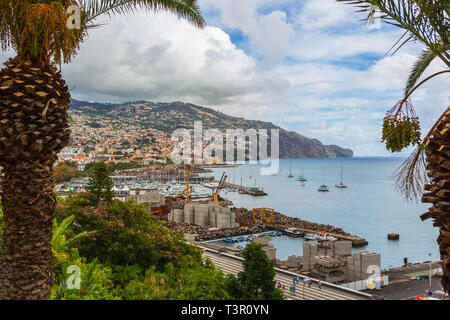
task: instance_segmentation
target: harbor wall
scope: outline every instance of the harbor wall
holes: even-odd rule
[[[172,221],[176,223],[182,223],[191,224],[208,227],[229,228],[237,228],[240,226],[236,221],[235,213],[231,213],[231,209],[222,207],[215,203],[203,204],[195,204],[189,203],[185,205],[184,209],[172,209],[168,216],[168,221]]]

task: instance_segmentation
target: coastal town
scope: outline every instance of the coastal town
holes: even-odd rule
[[[398,274],[418,274],[428,277],[427,264],[414,264],[406,261],[402,267],[391,270],[381,270],[381,254],[363,249],[369,242],[359,236],[351,234],[338,227],[307,221],[282,214],[271,208],[237,208],[223,193],[240,193],[239,186],[229,185],[222,180],[218,182],[211,174],[211,167],[219,168],[224,165],[190,167],[171,165],[152,164],[144,167],[116,171],[111,175],[115,199],[125,202],[130,201],[144,205],[155,220],[204,250],[207,255],[225,271],[234,258],[238,260],[247,243],[259,243],[280,274],[293,274],[323,282],[327,286],[347,297],[355,297],[359,299],[376,298],[380,299],[381,295],[374,294],[373,289],[388,291],[404,281],[395,280]],[[303,255],[291,254],[285,261],[277,256],[277,248],[271,244],[271,239],[278,237],[292,237],[298,240],[298,246],[302,246]],[[58,185],[56,189],[59,197],[65,197],[73,192],[84,192],[88,182],[86,178],[78,178]],[[439,268],[434,264],[432,276],[439,277]],[[373,277],[373,267],[380,271],[379,277]],[[394,275],[394,281],[390,283],[390,274]],[[210,252],[220,253],[218,257]],[[416,282],[409,279],[414,286]],[[439,295],[439,289],[434,293]],[[404,270],[413,270],[408,273]],[[352,249],[363,248],[356,251]]]
[[[282,315],[313,313],[313,317],[335,317],[339,310],[326,301],[362,301],[383,312],[383,300],[450,300],[450,107],[448,101],[450,62],[450,0],[306,0],[302,1],[162,0],[1,0],[0,9],[0,301],[66,300],[144,301],[142,314],[160,312],[167,319],[210,318],[278,318]],[[112,302],[105,308],[96,308],[103,319],[106,311],[117,314]],[[324,308],[308,305],[307,301],[325,301]]]
[[[113,164],[133,164],[130,168],[122,169],[111,173],[111,179],[114,185],[112,189],[115,199],[124,202],[131,201],[145,206],[154,219],[192,243],[207,251],[220,252],[224,261],[217,261],[215,254],[210,257],[217,264],[226,268],[231,261],[225,260],[239,258],[247,243],[260,243],[277,270],[316,279],[332,286],[338,284],[339,290],[355,290],[360,293],[359,299],[367,298],[375,288],[389,292],[396,282],[389,283],[390,270],[382,270],[380,253],[363,250],[368,244],[367,240],[357,235],[351,234],[338,227],[304,220],[286,215],[273,208],[239,208],[225,195],[234,193],[251,197],[265,197],[263,188],[241,184],[227,180],[222,174],[222,179],[212,176],[213,169],[236,167],[238,174],[238,165],[223,164],[215,159],[209,159],[210,165],[173,165],[170,160],[173,142],[166,126],[157,128],[146,126],[144,121],[173,123],[188,128],[190,124],[177,112],[172,110],[163,113],[150,111],[160,106],[145,102],[115,107],[101,114],[98,109],[82,106],[70,112],[72,136],[70,144],[58,154],[58,164],[75,164],[81,173],[88,164],[103,162]],[[277,256],[277,249],[270,240],[277,237],[293,237],[299,239],[298,246],[302,248],[303,255],[291,254],[284,260]],[[89,182],[87,177],[80,176],[57,184],[55,190],[58,196],[64,198],[73,193],[86,192]],[[423,264],[404,261],[403,268],[392,269],[400,273]],[[380,275],[377,280],[369,281],[373,275],[370,268],[378,268]],[[399,241],[399,235],[391,233],[386,236],[392,241]],[[303,186],[306,180],[303,175],[297,178]],[[439,277],[439,268],[434,267],[433,275]]]
[[[72,132],[70,145],[62,150],[58,155],[58,164],[67,161],[77,163],[81,171],[87,163],[94,161],[118,162],[137,161],[142,163],[153,162],[165,162],[169,158],[174,143],[171,139],[170,135],[162,131],[151,128],[145,128],[138,124],[133,122],[133,119],[139,119],[139,111],[126,122],[117,120],[112,117],[102,117],[79,111],[71,111],[71,116],[73,120],[71,127]],[[139,110],[140,105],[133,105]]]

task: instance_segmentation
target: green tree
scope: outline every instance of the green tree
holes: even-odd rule
[[[218,300],[229,299],[230,296],[225,289],[225,278],[223,272],[216,269],[209,259],[204,264],[201,260],[193,259],[190,255],[185,255],[182,260],[180,267],[175,268],[172,264],[167,265],[164,272],[159,272],[153,267],[148,269],[145,275],[144,279],[140,279],[129,282],[124,291],[124,297],[128,300]]]
[[[387,150],[398,152],[411,145],[417,146],[415,150],[399,169],[395,179],[398,188],[408,200],[416,200],[423,196],[422,201],[433,203],[433,207],[421,216],[422,220],[434,218],[434,225],[440,228],[440,235],[438,239],[441,254],[443,273],[442,284],[446,292],[450,292],[450,211],[449,172],[450,150],[448,142],[450,138],[450,107],[444,106],[445,110],[425,137],[421,140],[420,124],[410,99],[413,93],[425,83],[438,76],[450,73],[450,0],[336,0],[358,6],[359,10],[369,12],[367,20],[371,21],[375,18],[376,10],[382,11],[381,20],[404,30],[404,34],[391,49],[395,53],[405,44],[412,41],[422,44],[423,50],[412,67],[405,86],[404,96],[388,113],[384,120],[382,141],[386,143]],[[443,63],[443,69],[420,81],[424,73],[436,58]],[[424,190],[431,191],[424,194]]]
[[[90,173],[89,180],[89,184],[87,188],[87,191],[95,195],[96,199],[96,203],[99,203],[100,201],[104,201],[108,203],[112,202],[115,193],[111,190],[114,186],[112,179],[110,177],[109,168],[104,162],[96,163],[96,164]]]
[[[52,224],[56,203],[53,187],[52,169],[58,153],[70,140],[68,109],[71,98],[68,87],[62,77],[58,66],[71,61],[91,28],[100,26],[95,20],[101,16],[127,13],[139,10],[163,10],[172,12],[188,20],[200,28],[205,24],[196,0],[14,0],[1,0],[0,5],[0,43],[3,51],[14,50],[18,55],[8,60],[0,73],[0,110],[0,163],[5,175],[1,182],[2,195],[5,223],[2,247],[3,257],[0,263],[0,299],[49,299],[52,286],[52,254],[51,250]],[[74,5],[78,5],[81,20],[79,26],[69,23],[77,20],[68,9]]]
[[[237,278],[232,275],[228,276],[225,284],[226,288],[230,295],[238,299],[253,300],[282,300],[284,295],[276,288],[274,278],[276,274],[272,263],[265,252],[263,250],[261,244],[252,243],[246,246],[242,253],[244,259],[244,271],[239,273]]]
[[[79,170],[75,167],[69,165],[63,164],[54,167],[53,172],[53,178],[55,183],[59,183],[68,181],[72,178],[78,177],[81,174]]]

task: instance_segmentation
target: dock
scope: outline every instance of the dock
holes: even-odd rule
[[[225,182],[224,184],[224,188],[227,188],[233,190],[241,190],[245,192],[245,194],[247,194],[253,196],[266,196],[267,194],[262,189],[251,187],[247,187]],[[218,183],[220,183],[217,181],[213,181]]]
[[[349,236],[340,234],[332,233],[328,233],[329,235],[334,237],[340,240],[344,240],[351,241],[353,247],[363,247],[367,245],[368,243],[366,239],[356,236]],[[285,225],[268,223],[264,223],[265,227],[277,230],[284,230],[292,227]],[[295,227],[298,230],[305,233],[314,233],[314,234],[318,232],[317,230],[313,230]]]

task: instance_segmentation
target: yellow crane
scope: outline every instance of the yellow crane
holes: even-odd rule
[[[226,177],[225,172],[223,172],[222,176],[215,191],[213,193],[213,199],[215,203],[219,205],[218,195],[222,188],[224,187],[227,176]]]
[[[185,164],[184,166],[185,168],[185,182],[186,186],[184,190],[180,193],[181,196],[185,196],[185,203],[190,203],[190,197],[192,193],[192,187],[189,183],[190,171],[190,166]]]
[[[253,211],[253,222],[257,222],[261,223],[266,222],[271,223],[275,223],[274,214],[274,209],[268,208],[254,208]]]

